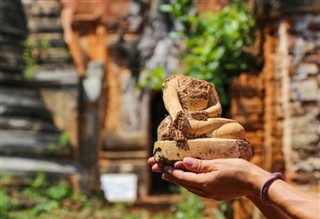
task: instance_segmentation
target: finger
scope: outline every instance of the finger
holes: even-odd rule
[[[210,197],[208,193],[193,185],[189,185],[181,182],[181,181],[176,180],[171,174],[164,172],[162,175],[162,179],[168,181],[169,181],[179,186],[181,186],[188,190],[188,191],[193,193],[199,196],[208,198]]]
[[[164,171],[170,175],[173,179],[175,182],[179,182],[179,184],[190,185],[198,185],[198,187],[200,187],[202,183],[202,178],[198,176],[198,174],[197,173],[189,172],[184,171],[180,169],[176,169],[173,167],[169,166],[165,166],[164,169]]]
[[[152,166],[152,165],[156,164],[155,159],[154,161],[154,157],[150,157],[147,162],[148,162],[148,164]]]
[[[200,188],[194,187],[196,186],[186,184],[179,180],[178,180],[172,175],[166,172],[162,173],[162,179],[173,183],[179,186],[181,186],[185,188],[191,192],[196,192],[200,194],[202,192],[198,189]],[[202,195],[204,195],[203,193]]]
[[[148,160],[148,164],[152,166],[151,168],[153,172],[162,172],[164,171],[162,166],[161,166],[155,162],[154,157],[150,157]]]
[[[157,164],[154,164],[151,168],[152,171],[155,172],[163,172],[164,171],[163,167]]]
[[[203,173],[210,172],[216,170],[215,166],[214,165],[214,160],[201,160],[189,157],[187,157],[183,159],[183,166],[188,170],[197,173]]]
[[[164,172],[162,174],[162,179],[173,183],[179,186],[180,186],[179,182],[177,180],[176,182],[173,176],[172,178],[172,175],[168,173]]]
[[[177,169],[187,170],[185,166],[184,166],[182,161],[178,161],[174,163],[173,167]]]

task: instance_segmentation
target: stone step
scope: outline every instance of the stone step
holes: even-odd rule
[[[34,34],[30,34],[29,39],[33,39],[32,40],[34,44],[34,48],[46,48],[47,46],[51,48],[58,47],[63,47],[67,48],[63,38],[63,34],[61,33],[32,33]]]
[[[60,2],[56,0],[44,0],[46,1],[41,0],[37,0],[32,6],[29,13],[33,16],[37,16],[42,17],[42,16],[51,17],[58,17],[60,16],[61,8]]]
[[[63,85],[79,86],[79,81],[80,81],[78,73],[73,69],[58,69],[54,70],[46,70],[38,71],[34,78],[34,82],[40,86],[40,87],[52,84]]]
[[[13,116],[26,117],[37,118],[42,119],[48,121],[52,121],[52,116],[48,110],[44,108],[40,107],[39,108],[33,107],[13,106],[8,105],[0,104],[0,117]]]
[[[0,67],[0,85],[7,85],[5,86],[12,85],[21,85],[25,83],[25,79],[22,74],[22,67],[21,69],[15,68],[17,69],[1,69]]]
[[[22,6],[21,1],[1,1],[0,8],[1,13],[0,14],[0,19],[1,23],[0,30],[0,34],[4,33],[7,34],[11,35],[20,39],[20,40],[24,40],[28,33],[26,26],[26,20],[24,14],[24,12]]]
[[[61,146],[60,139],[61,134],[56,132],[40,132],[36,131],[16,130],[8,130],[0,129],[0,133],[1,139],[0,145],[1,149],[0,154],[5,155],[15,155],[32,156],[39,155],[46,156],[50,155],[59,156],[64,156],[68,157],[72,156],[72,149],[68,142]]]
[[[37,64],[48,63],[66,63],[70,62],[71,58],[71,57],[68,50],[66,48],[60,47],[56,47],[54,48],[50,48],[46,49],[38,48],[33,49],[34,57],[37,63]]]
[[[23,53],[23,48],[21,45],[17,44],[0,44],[0,51],[6,51],[0,53],[0,69],[5,70],[23,71],[21,70],[23,70],[25,66],[25,62],[22,55]]]
[[[29,95],[22,92],[20,91],[24,91],[17,88],[17,91],[13,91],[12,93],[5,93],[1,92],[0,95],[0,104],[3,105],[8,106],[23,107],[39,109],[45,107],[40,97],[38,96],[29,96]]]
[[[33,177],[40,172],[45,173],[46,176],[50,178],[58,178],[67,177],[71,175],[79,175],[82,171],[80,165],[74,161],[56,160],[49,160],[29,158],[17,157],[12,157],[0,156],[1,166],[1,175],[6,176],[4,175],[8,175],[11,177],[20,179],[24,180],[29,177]]]
[[[38,33],[42,32],[43,33],[58,32],[62,32],[63,30],[61,24],[60,19],[57,19],[57,17],[34,17],[31,19],[29,19],[28,26],[30,32],[33,33]]]
[[[16,96],[20,96],[31,98],[40,98],[40,96],[38,90],[35,88],[33,88],[25,86],[26,87],[20,86],[1,86],[1,91],[0,95],[10,96],[8,95]],[[0,100],[0,104],[1,102],[3,100]]]
[[[19,130],[39,131],[52,132],[58,132],[57,128],[53,123],[39,119],[40,118],[34,118],[15,116],[5,116],[7,117],[2,116],[0,119],[0,125],[1,129],[6,129],[14,130],[12,129]]]

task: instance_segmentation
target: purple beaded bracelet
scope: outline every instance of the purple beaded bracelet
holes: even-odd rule
[[[283,175],[279,172],[275,172],[270,175],[263,185],[260,192],[260,197],[262,201],[265,205],[271,205],[271,202],[268,197],[268,190],[271,185],[275,180],[279,179],[284,180],[284,179]]]

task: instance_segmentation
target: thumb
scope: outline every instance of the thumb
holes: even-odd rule
[[[202,173],[212,171],[213,167],[213,165],[210,160],[203,160],[197,159],[195,158],[187,157],[183,159],[183,164],[186,169],[190,171],[198,173]]]

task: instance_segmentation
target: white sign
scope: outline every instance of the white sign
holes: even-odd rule
[[[101,188],[104,192],[105,197],[108,201],[113,202],[134,202],[137,198],[137,175],[133,174],[103,174],[100,176],[101,184]]]

